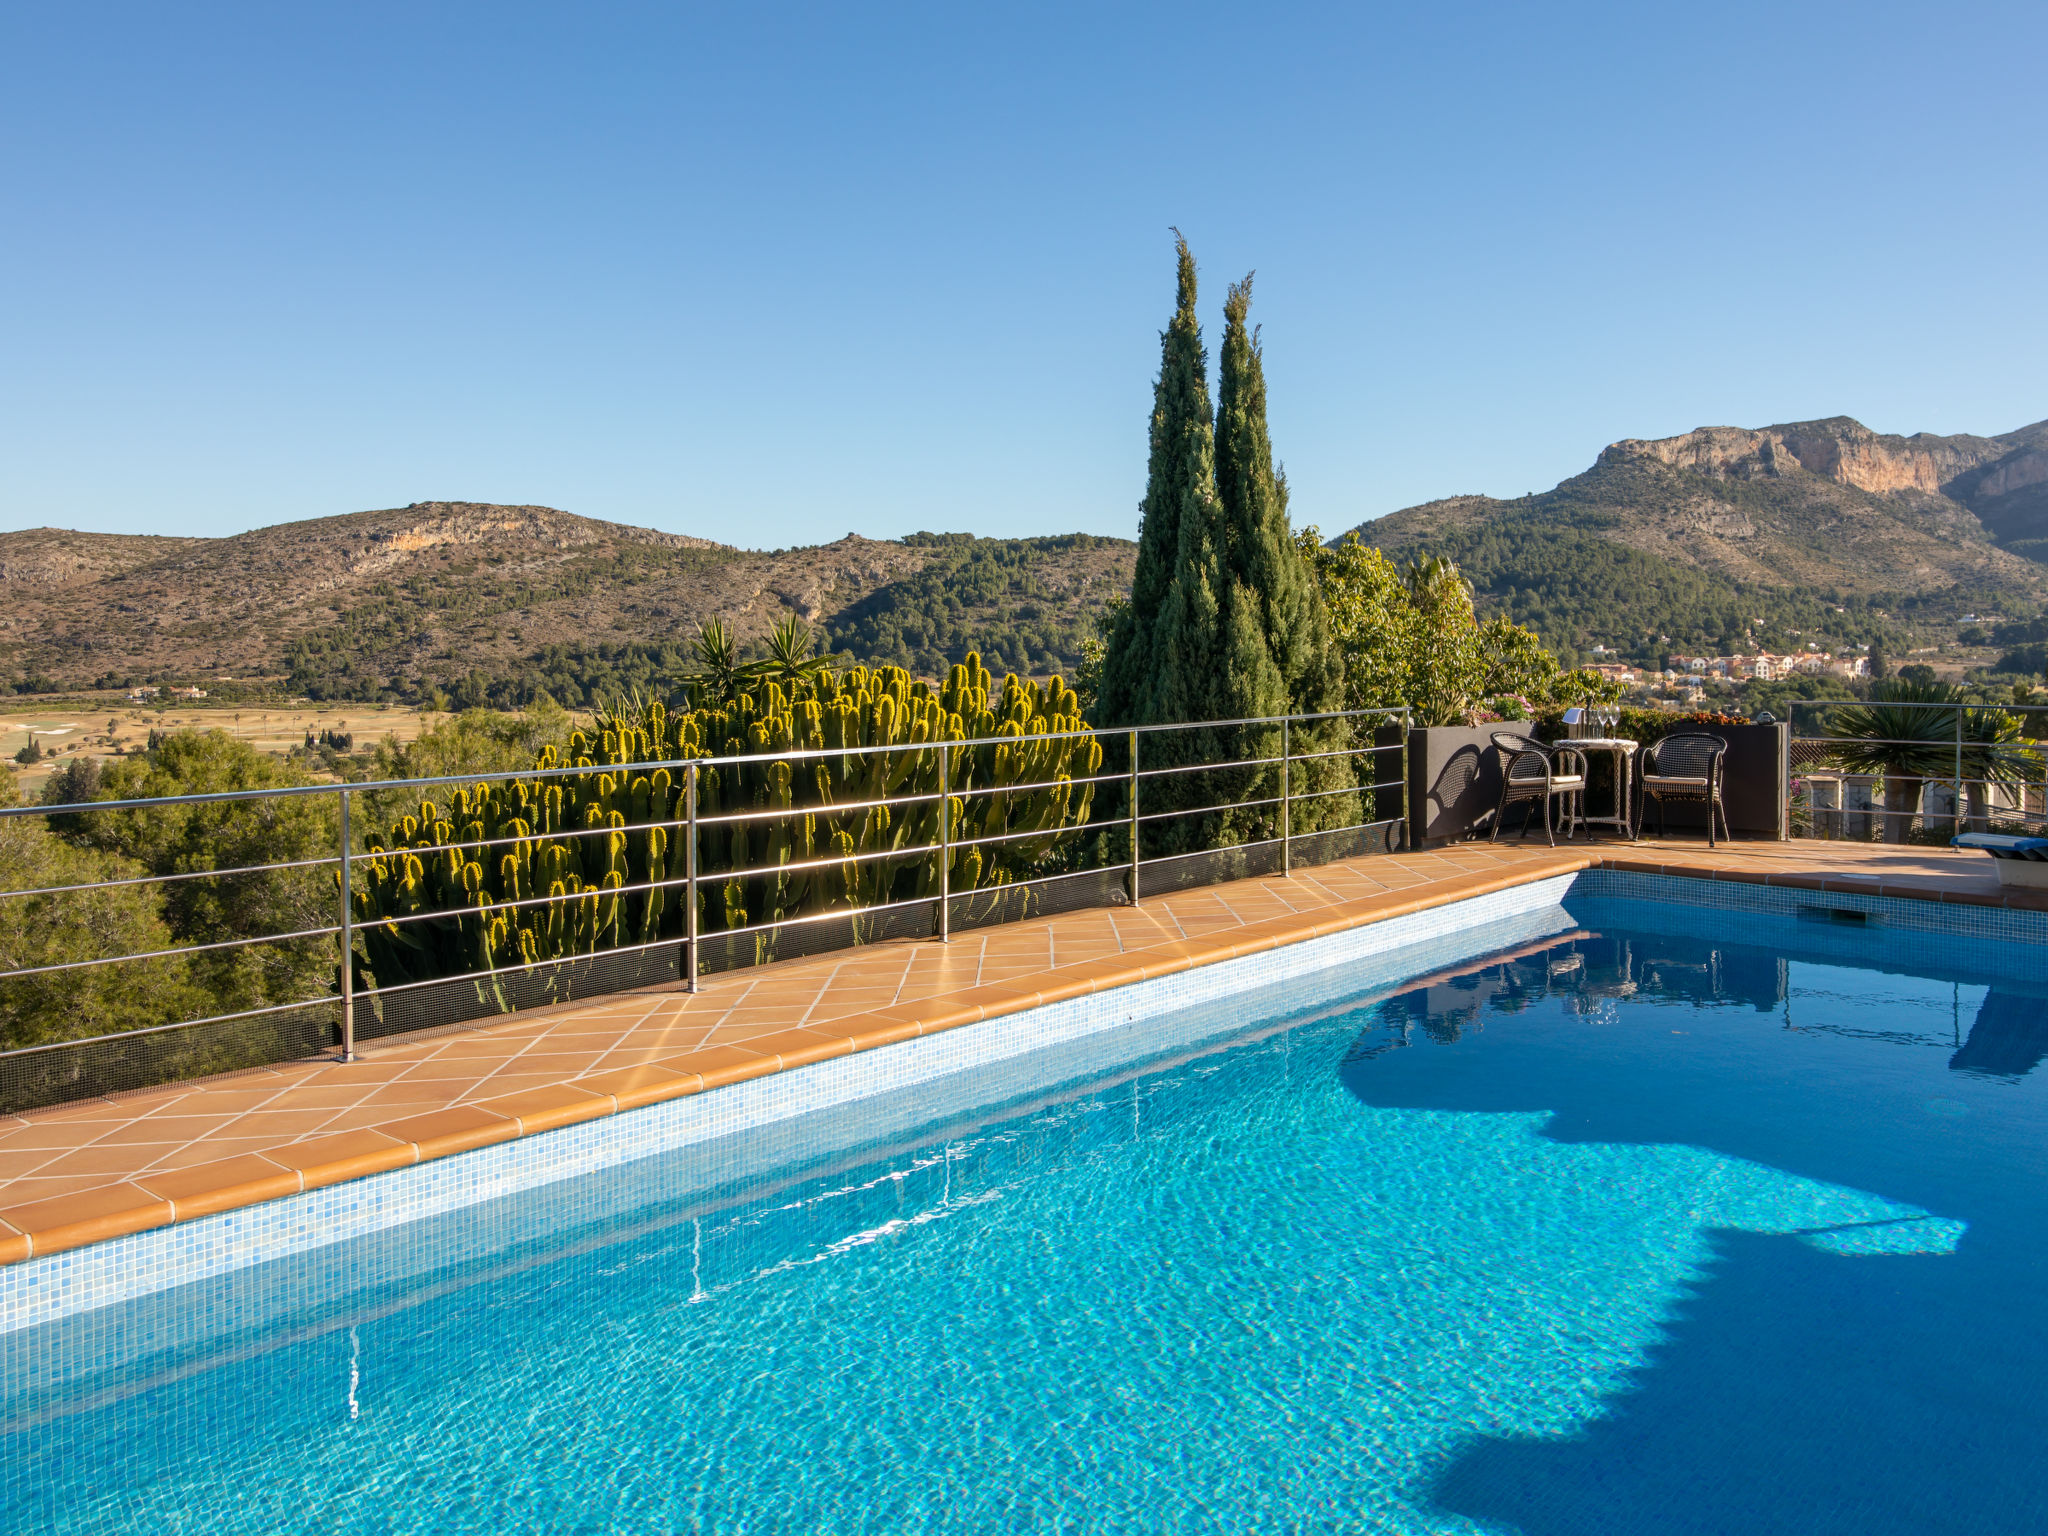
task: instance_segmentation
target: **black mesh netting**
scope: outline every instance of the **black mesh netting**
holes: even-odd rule
[[[268,1014],[67,1043],[50,1049],[0,1056],[0,1113],[16,1113],[188,1079],[251,1070],[333,1051],[340,1042],[340,1001],[328,999]],[[595,955],[526,970],[456,978],[382,995],[369,991],[356,999],[355,1037],[367,1041],[467,1024],[529,1009],[640,989],[679,985],[684,975],[684,947],[675,942],[648,949]],[[704,934],[699,943],[700,974],[709,975],[890,940],[933,938],[939,930],[934,900],[869,914],[838,916],[769,932]],[[1120,905],[1129,901],[1129,865],[1112,864],[949,898],[950,928],[955,932],[1087,908]],[[1145,862],[1140,892],[1145,897],[1281,872],[1283,855],[1277,841]],[[1305,834],[1291,840],[1291,861],[1297,869],[1402,847],[1403,828],[1398,823]]]

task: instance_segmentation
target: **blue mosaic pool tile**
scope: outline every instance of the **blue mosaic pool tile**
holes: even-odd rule
[[[410,1167],[0,1269],[0,1336],[301,1254],[327,1250],[340,1262],[425,1272],[446,1255],[405,1255],[405,1228],[426,1219],[517,1204],[524,1220],[574,1221],[573,1210],[501,1197],[589,1179],[688,1147],[714,1154],[691,1174],[699,1183],[760,1168],[762,1136],[798,1126],[807,1146],[779,1146],[778,1156],[830,1150],[829,1120],[854,1139],[889,1133],[883,1101],[895,1095],[906,1126],[945,1097],[934,1085],[972,1079],[985,1094],[990,1066],[1099,1036],[1113,1066],[1121,1030],[1325,972],[1333,998],[1375,983],[1349,969],[1457,935],[1473,935],[1473,954],[1516,940],[1495,929],[1518,921],[1532,938],[1560,930],[1614,902],[1715,910],[1766,941],[1789,921],[1837,911],[1858,913],[1884,929],[1942,939],[1960,968],[1982,959],[2048,975],[2048,914],[1605,870],[1550,879],[1147,982],[1047,1006]],[[1244,1015],[1225,1006],[1226,1019],[1188,1018],[1186,1028],[1219,1032]],[[498,1217],[481,1215],[457,1226],[478,1240]],[[322,1271],[316,1289],[371,1277]],[[350,1240],[392,1234],[374,1258]]]
[[[1569,923],[1561,905],[1573,878],[1561,876],[1265,952],[1051,1005],[493,1146],[0,1269],[0,1335],[565,1180],[769,1124],[796,1119],[1193,1006],[1327,971],[1511,918],[1541,913],[1552,931]]]

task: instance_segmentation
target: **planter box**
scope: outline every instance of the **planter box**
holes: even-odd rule
[[[1734,837],[1782,840],[1790,836],[1789,777],[1790,725],[1782,723],[1767,725],[1705,726],[1684,728],[1720,737],[1729,743],[1723,761],[1723,802],[1728,830]],[[1672,802],[1665,807],[1664,824],[1669,831],[1706,833],[1706,811],[1703,805]],[[1638,823],[1646,835],[1655,833],[1659,815],[1654,805],[1644,804]]]
[[[1421,847],[1464,838],[1485,828],[1499,802],[1502,786],[1500,759],[1490,740],[1496,731],[1534,735],[1534,725],[1529,721],[1503,722],[1477,727],[1424,727],[1410,731],[1408,741],[1408,794],[1410,847]]]

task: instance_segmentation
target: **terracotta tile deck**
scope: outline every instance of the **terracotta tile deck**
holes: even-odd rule
[[[1034,1006],[1328,933],[1596,864],[1699,877],[2048,910],[2048,893],[2002,889],[1983,855],[1826,842],[1736,843],[1711,852],[1697,841],[1560,845],[1462,844],[1438,851],[1353,860],[1281,878],[1242,881],[1148,900],[1139,908],[1091,909],[956,935],[951,943],[898,942],[708,978],[697,995],[668,989],[629,993],[366,1047],[358,1062],[306,1061],[0,1119],[0,1264],[294,1193]]]

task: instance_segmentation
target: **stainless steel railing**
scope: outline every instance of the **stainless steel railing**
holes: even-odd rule
[[[1926,834],[1945,822],[1951,836],[1970,827],[2038,828],[2048,823],[2048,742],[2033,734],[2042,729],[2048,705],[1895,701],[1801,700],[1788,706],[1791,763],[1785,787],[1788,817],[1812,836],[1875,841],[1879,832],[1894,842],[1909,837],[1916,825]],[[1893,737],[1828,731],[1828,716],[1846,710],[1875,711],[1928,720],[1929,734]],[[1875,801],[1857,806],[1842,803],[1851,787],[1875,790],[1892,783],[1910,787],[1911,807]],[[1946,813],[1929,809],[1927,790],[1946,789],[1951,801]],[[2002,740],[1992,727],[2008,724],[2014,728]]]
[[[138,800],[0,807],[0,818],[71,817],[332,796],[336,849],[332,855],[0,891],[0,925],[15,900],[332,868],[337,921],[130,953],[102,954],[0,970],[0,989],[31,978],[268,945],[329,941],[337,963],[334,993],[116,1031],[0,1047],[0,1066],[15,1060],[312,1009],[335,1009],[334,1039],[342,1061],[356,1057],[360,1009],[403,994],[668,949],[676,951],[675,978],[691,991],[700,986],[706,940],[773,934],[837,920],[876,929],[875,919],[921,907],[933,909],[929,936],[947,943],[953,927],[952,862],[965,849],[1052,837],[1069,840],[1117,828],[1129,839],[1126,865],[1042,870],[1016,882],[1014,889],[1043,889],[1085,877],[1115,876],[1122,901],[1143,901],[1147,869],[1223,855],[1248,870],[1262,849],[1290,876],[1305,839],[1379,832],[1390,847],[1400,842],[1391,829],[1406,820],[1408,709],[1385,709],[1052,733],[1022,738],[1022,744],[1092,738],[1123,747],[1129,761],[1117,771],[1041,783],[951,787],[956,752],[1021,743],[1013,736],[944,743],[901,744],[438,776],[418,779],[226,791]],[[377,855],[354,824],[367,797],[426,794],[438,788],[653,772],[664,769],[683,780],[682,815],[618,828],[575,828],[438,845],[436,853],[663,829],[683,833],[686,866],[680,875],[561,896],[547,895],[378,917],[376,925],[390,927],[563,903],[605,902],[677,888],[683,892],[684,932],[645,943],[610,945],[591,953],[358,988],[358,923],[353,900],[358,863]],[[850,801],[701,813],[699,777],[705,769],[824,759],[868,759],[906,752],[938,755],[941,791]],[[904,866],[937,856],[937,894],[810,912],[703,933],[703,887],[709,883],[889,860]],[[782,863],[703,871],[702,840],[717,828],[936,803],[938,833],[930,842]],[[960,837],[955,807],[986,798],[1015,797],[1064,785],[1120,788],[1123,806],[1096,805],[1087,823]],[[1143,844],[1161,823],[1234,811],[1270,810],[1271,835],[1231,844],[1147,855]],[[1269,773],[1278,792],[1148,809],[1140,802],[1143,784],[1202,773]],[[1191,732],[1277,737],[1277,750],[1241,751],[1209,760],[1143,765],[1145,741]],[[1298,812],[1306,803],[1345,795],[1360,795],[1360,820],[1301,833]],[[1372,768],[1335,787],[1303,790],[1299,780],[1307,765],[1344,757]],[[1296,751],[1300,730],[1328,722],[1369,739]],[[1389,741],[1369,735],[1373,727],[1400,727]],[[1396,792],[1393,815],[1379,815],[1386,792]]]

